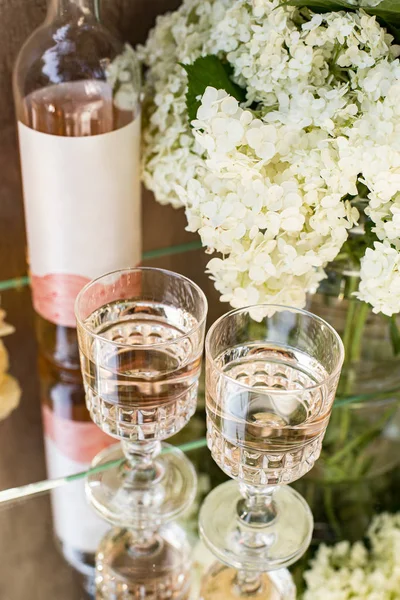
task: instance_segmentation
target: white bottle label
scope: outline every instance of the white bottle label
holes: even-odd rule
[[[128,125],[108,133],[84,137],[67,137],[47,134],[36,131],[18,122],[25,210],[34,306],[36,311],[47,320],[60,325],[76,327],[73,306],[77,294],[84,284],[93,278],[113,270],[137,265],[141,259],[140,177],[139,168],[140,144],[140,117]]]

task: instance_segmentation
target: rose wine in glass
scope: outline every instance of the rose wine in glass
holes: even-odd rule
[[[132,441],[161,440],[171,436],[182,428],[194,413],[197,400],[197,389],[202,359],[190,338],[185,337],[185,331],[199,326],[197,319],[184,308],[171,306],[148,300],[118,300],[103,305],[91,313],[84,322],[85,328],[111,343],[98,344],[95,353],[82,354],[82,366],[88,402],[94,421],[106,432],[118,438]]]
[[[322,364],[301,352],[289,347],[279,347],[263,342],[255,342],[228,349],[216,358],[215,364],[226,376],[247,388],[246,392],[232,383],[232,393],[227,395],[223,404],[212,394],[216,391],[211,387],[207,392],[208,438],[212,445],[214,458],[227,474],[235,478],[240,472],[242,481],[254,485],[272,485],[290,482],[300,477],[311,469],[321,450],[322,440],[329,416],[323,409],[323,404],[331,401],[324,395],[317,383],[328,376]],[[230,359],[235,354],[234,360]]]

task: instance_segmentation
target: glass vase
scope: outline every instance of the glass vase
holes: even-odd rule
[[[315,537],[327,541],[362,538],[373,514],[386,510],[397,510],[400,505],[393,488],[398,480],[397,473],[400,461],[400,342],[398,318],[373,313],[369,305],[356,299],[353,293],[358,289],[359,273],[357,267],[349,261],[329,265],[327,279],[322,282],[318,292],[310,297],[307,308],[324,319],[335,328],[341,337],[345,348],[345,359],[331,418],[324,441],[320,461],[304,481],[297,485],[310,504],[316,519]]]

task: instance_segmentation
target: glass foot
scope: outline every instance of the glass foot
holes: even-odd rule
[[[238,600],[248,598],[253,598],[257,600],[295,600],[296,596],[296,589],[290,574],[286,569],[277,570],[270,573],[247,573],[239,572],[232,568],[220,563],[215,563],[205,575],[202,584],[200,596],[200,600]]]
[[[104,467],[107,462],[116,461],[114,465],[90,474],[87,479],[86,488],[87,497],[100,516],[113,525],[135,529],[155,529],[183,513],[192,503],[196,494],[196,473],[191,463],[180,450],[164,442],[161,446],[161,452],[146,466],[139,465],[136,470],[127,459],[120,445],[111,446],[97,455],[92,464],[92,468]]]
[[[255,510],[251,511],[246,508],[246,503],[237,483],[231,481],[221,485],[211,492],[205,500],[201,509],[199,520],[201,534],[207,546],[220,561],[238,570],[253,571],[270,571],[288,566],[296,561],[304,554],[310,543],[313,529],[313,517],[305,500],[294,490],[287,486],[277,486],[270,493],[268,507],[257,505]]]
[[[185,600],[189,597],[190,583],[190,549],[183,529],[176,524],[169,524],[155,534],[148,533],[148,538],[142,531],[137,538],[134,532],[123,529],[113,529],[104,537],[98,548],[96,559],[96,600],[124,599],[169,600]]]

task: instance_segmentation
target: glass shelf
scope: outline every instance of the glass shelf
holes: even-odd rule
[[[79,517],[86,471],[53,480],[47,480],[43,433],[39,380],[40,374],[37,365],[37,349],[34,330],[34,317],[27,277],[0,282],[1,305],[7,312],[7,319],[16,329],[15,333],[4,340],[10,355],[10,372],[17,378],[22,389],[22,397],[19,407],[0,424],[0,598],[6,600],[23,600],[27,597],[34,600],[80,600],[90,597],[93,574],[93,552],[85,551],[89,545],[93,549],[94,539],[88,542],[84,516]],[[313,509],[316,519],[313,543],[307,556],[292,568],[300,592],[302,587],[302,571],[320,541],[330,542],[342,537],[353,537],[348,528],[340,534],[334,530],[338,520],[334,500],[335,494],[340,493],[342,514],[349,513],[354,526],[365,529],[374,513],[383,509],[400,510],[400,473],[392,475],[384,493],[378,494],[368,501],[372,485],[381,485],[380,482],[359,481],[354,484],[341,484],[339,491],[333,486],[325,486],[318,477],[318,466],[298,486]],[[196,468],[199,484],[198,496],[184,523],[193,549],[195,562],[194,579],[198,581],[203,571],[214,560],[198,540],[197,518],[200,505],[207,493],[226,478],[213,461],[206,446],[205,429],[204,395],[200,394],[197,412],[186,427],[170,441],[184,450]],[[210,323],[230,308],[220,302],[211,282],[205,274],[205,265],[208,260],[197,241],[151,251],[142,256],[146,265],[168,268],[185,274],[201,286],[208,296],[210,308]],[[54,521],[51,511],[51,496],[58,498],[58,520],[64,540],[54,533]],[[198,599],[198,591],[195,585],[191,600]],[[66,507],[72,509],[61,516]],[[23,564],[23,577],[19,576]]]
[[[184,253],[199,249],[202,247],[200,241],[194,241],[183,244],[151,250],[143,253],[142,258],[143,262]],[[23,276],[11,279],[0,281],[0,292],[20,288],[28,285],[30,280],[28,275],[23,275]]]

